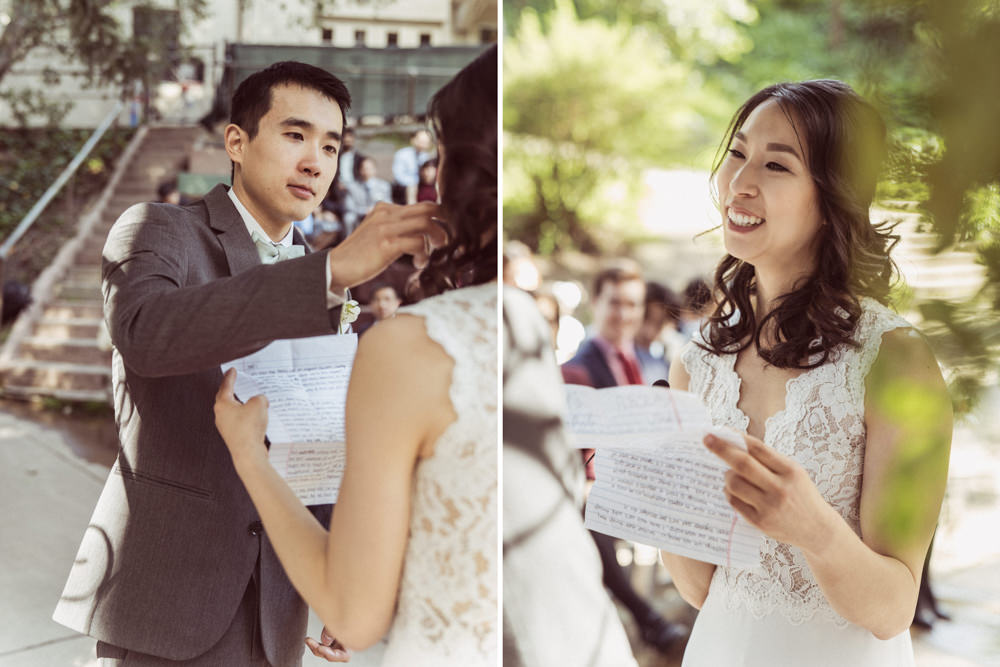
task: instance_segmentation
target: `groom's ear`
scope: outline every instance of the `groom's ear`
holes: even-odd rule
[[[248,133],[235,124],[228,124],[224,130],[224,143],[227,154],[234,164],[242,164],[245,156],[245,150],[250,140]]]

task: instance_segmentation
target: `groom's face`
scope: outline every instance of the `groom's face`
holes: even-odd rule
[[[305,218],[318,207],[326,194],[335,175],[343,128],[343,116],[337,102],[314,90],[294,85],[280,85],[272,88],[270,109],[260,120],[257,133],[252,139],[240,129],[240,144],[229,154],[236,164],[234,187],[238,187],[237,194],[245,194],[247,201],[242,202],[262,225],[279,226]]]

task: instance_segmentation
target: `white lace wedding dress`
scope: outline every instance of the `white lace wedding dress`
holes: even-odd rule
[[[494,667],[497,663],[498,626],[497,515],[497,416],[497,285],[493,283],[447,292],[398,311],[424,317],[428,334],[455,361],[450,396],[457,417],[436,442],[432,456],[419,462],[415,470],[409,535],[396,612],[383,660],[384,667]]]
[[[800,550],[765,536],[758,564],[753,569],[716,568],[707,598],[697,618],[684,657],[683,667],[912,667],[914,660],[908,631],[888,640],[879,640],[867,630],[846,621],[833,610],[815,580]],[[766,421],[764,443],[795,460],[805,468],[823,496],[860,535],[859,505],[866,440],[864,417],[865,379],[877,355],[883,333],[910,324],[871,298],[861,300],[863,311],[854,337],[862,347],[839,346],[832,360],[787,382],[786,407]],[[734,369],[737,354],[713,355],[691,343],[682,352],[682,360],[691,378],[689,389],[709,407],[714,423],[745,432],[750,420],[738,407],[741,381]]]

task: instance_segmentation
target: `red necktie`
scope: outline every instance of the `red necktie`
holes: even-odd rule
[[[620,362],[625,370],[625,374],[629,384],[644,384],[641,374],[637,365],[633,360],[629,358],[622,352],[618,350],[617,354]]]

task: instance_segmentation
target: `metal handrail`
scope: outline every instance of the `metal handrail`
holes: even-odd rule
[[[112,109],[56,180],[23,218],[7,240],[0,247],[0,263],[5,259],[14,245],[26,232],[46,207],[73,175],[124,108],[124,101],[118,100]]]

